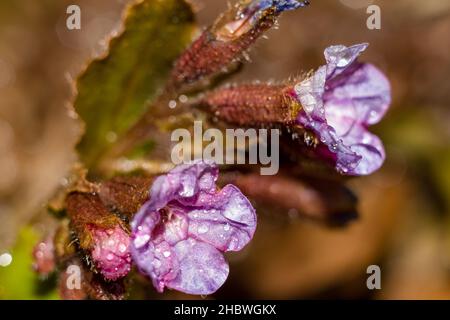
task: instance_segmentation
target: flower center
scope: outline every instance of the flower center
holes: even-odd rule
[[[175,243],[186,238],[187,236],[187,232],[188,222],[184,212],[180,208],[173,206],[167,206],[157,211],[160,215],[160,221],[154,230],[153,238],[162,237],[166,241],[170,243]]]

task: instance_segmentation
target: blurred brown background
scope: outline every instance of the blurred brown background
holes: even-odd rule
[[[350,184],[360,198],[360,219],[344,229],[332,229],[301,220],[284,212],[271,216],[262,216],[255,238],[244,252],[230,255],[231,271],[229,280],[216,296],[220,297],[249,298],[450,298],[450,72],[450,3],[446,1],[398,0],[394,1],[348,0],[312,0],[310,8],[283,14],[278,30],[270,30],[268,40],[261,39],[251,53],[251,62],[233,81],[255,80],[282,80],[323,64],[323,49],[329,45],[369,42],[370,46],[361,59],[375,64],[387,73],[393,88],[393,104],[384,121],[373,129],[384,140],[388,156],[385,166],[372,176],[353,179]],[[73,149],[79,127],[65,110],[73,95],[70,80],[78,74],[90,57],[97,55],[105,49],[105,37],[119,26],[121,11],[128,1],[122,0],[69,1],[63,0],[8,0],[0,2],[0,252],[8,251],[20,226],[36,218],[48,198],[63,179],[74,158]],[[200,25],[208,25],[226,6],[228,2],[220,0],[195,0]],[[380,265],[382,272],[382,290],[369,291],[366,287],[366,267],[372,264]],[[82,30],[66,30],[66,9],[71,3],[81,6]],[[381,7],[381,30],[368,30],[366,8],[371,3]],[[179,297],[176,293],[167,297]]]

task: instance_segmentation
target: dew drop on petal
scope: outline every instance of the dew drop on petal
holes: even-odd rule
[[[123,244],[120,244],[118,248],[119,250],[119,252],[124,253],[126,251],[127,247],[126,245],[122,243]]]
[[[135,241],[134,239],[134,244],[136,248],[140,248],[146,244],[149,241],[150,237],[150,236],[146,234],[147,235],[143,235],[136,237]]]
[[[197,230],[199,234],[203,234],[209,231],[209,230],[208,226],[204,225],[200,225],[202,226],[199,226]]]
[[[154,259],[153,264],[155,268],[159,268],[161,266],[161,262],[159,260],[155,260]]]

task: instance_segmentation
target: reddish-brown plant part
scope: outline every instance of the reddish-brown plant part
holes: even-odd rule
[[[67,200],[67,213],[71,220],[71,226],[78,236],[79,247],[89,253],[95,267],[107,280],[116,280],[127,275],[131,268],[131,258],[129,250],[129,234],[122,220],[108,210],[97,194],[75,192],[68,195]]]
[[[105,281],[102,277],[94,273],[90,272],[86,275],[88,276],[88,281],[86,282],[85,289],[90,299],[101,300],[121,300],[125,299],[127,293],[126,286],[126,279],[119,279],[115,281]]]
[[[180,88],[194,84],[200,80],[209,80],[219,74],[229,72],[234,63],[239,63],[241,59],[254,42],[276,23],[276,19],[283,11],[292,9],[282,8],[277,4],[266,5],[264,6],[251,1],[239,1],[236,5],[231,6],[229,10],[217,18],[213,25],[206,29],[178,59],[176,62],[168,84],[169,91],[180,91]],[[299,0],[298,7],[302,7],[308,5],[306,1],[301,4]]]
[[[264,126],[281,124],[286,125],[294,124],[296,116],[301,107],[297,101],[291,98],[289,91],[289,87],[285,85],[272,85],[271,84],[247,84],[235,86],[224,87],[213,91],[202,96],[197,103],[198,107],[214,115],[216,118],[232,124],[247,126],[254,125]]]
[[[88,170],[80,163],[75,163],[72,168],[69,174],[62,180],[61,184],[61,188],[59,188],[51,198],[48,203],[47,207],[50,213],[52,213],[57,216],[63,215],[66,208],[66,198],[68,194],[73,192],[77,192],[93,193],[97,191],[98,186],[94,183],[87,180],[87,176]]]
[[[67,213],[71,221],[71,227],[75,232],[78,238],[80,248],[87,250],[92,248],[93,244],[93,239],[92,228],[96,227],[104,229],[108,229],[123,225],[122,221],[115,215],[109,211],[103,203],[98,195],[93,193],[73,192],[68,195],[66,199]]]
[[[327,224],[332,225],[342,225],[354,220],[357,216],[357,200],[351,191],[339,182],[302,179],[298,178],[292,177],[285,173],[275,176],[264,176],[254,173],[243,174],[237,173],[229,173],[221,178],[222,183],[232,183],[242,190],[244,194],[257,203],[275,209],[281,212],[291,213],[295,215]]]
[[[118,176],[102,183],[100,186],[99,193],[100,198],[104,204],[108,207],[108,209],[122,216],[128,220],[138,211],[140,207],[149,197],[149,191],[153,178],[138,176]]]
[[[100,275],[95,273],[87,268],[78,255],[75,255],[66,259],[61,269],[60,276],[59,274],[58,289],[60,298],[64,300],[84,300],[88,299],[103,300],[123,300],[126,296],[126,281],[122,279],[115,281],[105,281]]]
[[[55,233],[54,240],[55,255],[56,263],[59,265],[63,264],[66,259],[73,257],[76,253],[76,247],[71,232],[69,225],[70,223],[69,219],[62,219]]]
[[[58,291],[59,295],[62,300],[84,300],[88,298],[88,295],[86,289],[86,273],[90,272],[86,268],[81,260],[78,256],[73,256],[70,258],[66,259],[62,266],[61,270],[59,274],[58,285]]]

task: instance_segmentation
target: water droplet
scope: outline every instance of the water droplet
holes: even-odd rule
[[[375,110],[371,110],[373,111],[370,111],[369,117],[371,118],[375,118],[379,115],[378,114]]]
[[[186,103],[188,101],[188,97],[185,95],[180,95],[179,98],[178,98],[181,103]]]
[[[226,224],[223,229],[226,231],[229,231],[230,229],[230,228],[229,224]]]
[[[166,258],[170,256],[171,254],[171,252],[169,251],[164,251],[163,254],[165,258],[166,256]]]
[[[0,267],[6,267],[10,265],[12,261],[12,257],[11,254],[7,253],[3,253],[5,254],[0,255]]]
[[[169,108],[173,109],[176,108],[177,104],[178,103],[174,100],[170,100],[168,104]]]
[[[106,258],[108,261],[112,261],[114,257],[113,254],[112,255],[111,253],[107,255]]]
[[[109,131],[106,135],[106,140],[110,143],[112,143],[116,141],[117,139],[117,134],[115,132],[111,131]]]
[[[143,246],[149,241],[150,237],[149,235],[140,235],[142,236],[138,236],[134,241],[134,244],[136,248],[139,248]]]
[[[70,181],[66,178],[62,178],[60,182],[61,185],[64,186],[68,186],[69,182]]]
[[[202,226],[199,226],[197,230],[199,234],[203,234],[209,231],[209,230],[208,226],[204,225],[200,225]]]

